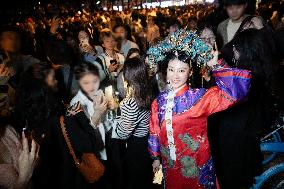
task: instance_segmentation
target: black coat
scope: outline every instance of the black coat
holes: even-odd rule
[[[83,177],[76,167],[73,159],[69,152],[67,145],[65,141],[61,130],[59,118],[55,117],[50,119],[44,124],[45,130],[45,137],[41,144],[40,153],[40,160],[39,167],[35,170],[33,178],[36,189],[48,189],[52,188],[69,189],[87,189],[89,188],[96,189],[99,182],[95,184],[89,184]],[[82,153],[91,152],[96,153],[98,158],[99,151],[102,146],[101,138],[98,139],[98,135],[90,125],[88,120],[83,112],[82,112],[73,117],[65,117],[66,129],[73,148],[79,160],[82,154]]]
[[[208,124],[208,135],[212,152],[212,155],[215,162],[218,180],[222,189],[232,189],[249,188],[252,186],[254,177],[260,174],[262,170],[262,155],[260,149],[260,140],[261,132],[270,125],[270,99],[268,93],[269,91],[265,90],[261,85],[257,86],[252,84],[252,87],[248,99],[244,102],[238,104],[222,112],[220,112],[209,117]]]

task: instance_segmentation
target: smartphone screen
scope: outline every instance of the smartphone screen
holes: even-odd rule
[[[103,100],[103,93],[102,95],[101,91],[97,91],[94,95],[94,100],[95,98],[97,102],[101,104]]]

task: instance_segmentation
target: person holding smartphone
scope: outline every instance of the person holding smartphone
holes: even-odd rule
[[[91,125],[95,130],[98,129],[105,147],[100,151],[100,157],[101,161],[105,164],[106,168],[105,178],[106,182],[102,181],[103,185],[102,188],[111,188],[109,178],[110,172],[108,168],[109,160],[106,148],[107,144],[106,133],[110,131],[111,127],[110,123],[105,122],[106,118],[107,110],[113,110],[117,108],[117,104],[110,99],[107,99],[104,95],[103,91],[99,89],[100,87],[100,83],[99,70],[93,64],[84,62],[76,67],[74,71],[76,80],[77,80],[80,87],[80,89],[76,96],[72,99],[70,105],[72,106],[79,102],[84,112],[89,119]]]
[[[4,187],[5,188],[24,189],[29,187],[31,178],[35,167],[39,158],[38,154],[39,150],[39,145],[31,137],[29,142],[27,137],[24,131],[22,131],[22,139],[16,131],[12,126],[5,126],[1,125],[0,128],[0,188]]]
[[[110,31],[105,31],[107,32],[102,32],[100,37],[101,39],[102,45],[104,48],[104,53],[99,56],[93,64],[94,64],[98,67],[100,75],[100,78],[102,82],[102,87],[108,86],[109,85],[113,85],[115,89],[116,88],[117,82],[117,77],[123,66],[125,59],[123,55],[115,52],[116,41],[113,35]]]

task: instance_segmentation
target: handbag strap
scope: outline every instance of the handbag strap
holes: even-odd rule
[[[71,65],[69,70],[69,74],[67,84],[66,91],[67,89],[67,94],[70,94],[71,97],[72,94],[72,89],[71,91],[72,87],[72,86],[74,71],[74,67],[75,66]]]
[[[60,118],[60,122],[61,128],[63,135],[68,147],[70,153],[73,158],[74,162],[75,160],[75,164],[77,167],[81,164],[80,163],[76,156],[70,141],[68,137],[68,135],[65,127],[64,118],[62,115]]]

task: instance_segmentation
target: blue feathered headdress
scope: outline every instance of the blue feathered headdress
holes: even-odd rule
[[[150,47],[147,53],[150,67],[156,67],[158,63],[163,62],[169,52],[178,52],[182,51],[186,53],[189,57],[189,58],[193,60],[193,59],[196,60],[196,65],[200,67],[204,65],[212,58],[212,53],[211,55],[212,48],[210,47],[200,39],[196,33],[189,31],[185,29],[181,29],[170,35],[162,41],[156,45]]]

